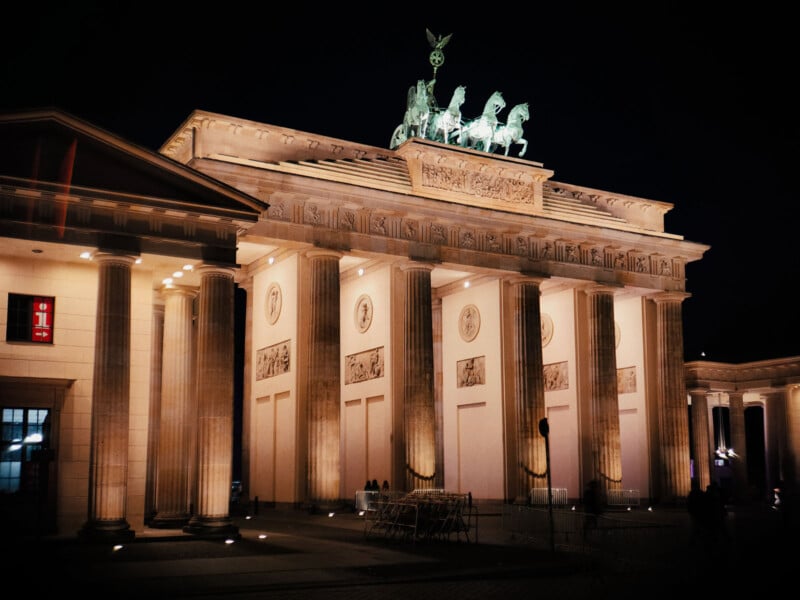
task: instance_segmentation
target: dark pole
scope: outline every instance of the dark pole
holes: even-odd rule
[[[548,498],[549,529],[550,539],[550,545],[551,551],[554,551],[554,529],[553,514],[552,491],[551,481],[550,462],[549,437],[549,426],[547,418],[542,418],[539,422],[539,431],[545,439],[546,467]]]

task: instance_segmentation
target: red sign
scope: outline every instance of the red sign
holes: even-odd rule
[[[31,337],[31,342],[38,342],[49,343],[52,341],[53,319],[53,298],[33,297],[33,303]]]

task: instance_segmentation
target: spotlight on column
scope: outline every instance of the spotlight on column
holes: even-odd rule
[[[113,552],[117,552],[123,549],[124,546],[120,544],[118,544],[113,546]]]
[[[328,515],[329,518],[331,518],[335,516],[335,512],[329,512]]]
[[[229,538],[228,537],[225,541],[225,544],[228,545],[234,544],[235,541],[233,539]]]
[[[258,539],[267,539],[267,534],[261,533],[263,534],[259,534]]]

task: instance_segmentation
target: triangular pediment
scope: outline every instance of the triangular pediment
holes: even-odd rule
[[[265,208],[264,204],[240,191],[207,177],[158,153],[142,148],[71,115],[55,109],[0,115],[0,162],[2,169],[0,176],[18,178],[46,184],[69,184],[71,188],[101,190],[136,198],[169,201],[194,205],[199,209],[225,209],[257,214]]]
[[[62,111],[49,109],[0,116],[0,236],[90,247],[138,255],[144,253],[185,257],[227,265],[235,264],[238,230],[257,221],[268,205],[245,193],[153,151],[145,149]]]

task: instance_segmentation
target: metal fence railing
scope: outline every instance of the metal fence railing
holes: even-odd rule
[[[640,502],[640,490],[636,489],[622,489],[618,490],[606,490],[607,501],[610,506],[639,506]]]
[[[532,488],[530,492],[530,503],[533,505],[549,505],[548,488]],[[567,488],[551,488],[552,496],[552,502],[553,506],[566,506],[568,502],[568,492]]]

